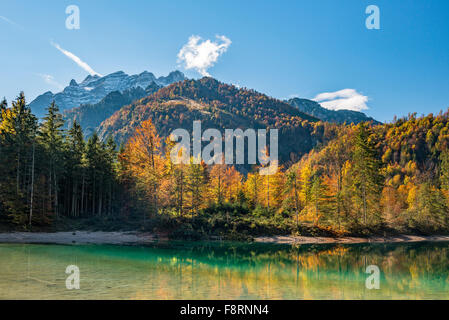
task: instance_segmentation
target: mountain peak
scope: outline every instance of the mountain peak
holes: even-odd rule
[[[163,77],[163,76],[157,79],[160,83],[158,84],[165,86],[169,84],[177,82],[186,80],[186,79],[185,75],[181,72],[177,70],[171,72],[165,77]]]
[[[177,70],[170,72],[168,76],[176,76],[181,75],[179,76],[184,76],[184,75],[181,71]]]
[[[103,77],[107,77],[119,75],[127,75],[125,72],[120,70],[121,71],[117,71],[112,73],[105,76]]]
[[[102,77],[98,75],[88,75],[79,85],[73,78],[70,82],[69,86],[65,87],[61,92],[54,94],[48,94],[39,96],[29,104],[35,114],[39,117],[43,116],[50,100],[54,100],[62,111],[80,106],[86,104],[95,104],[101,101],[105,96],[114,91],[122,92],[134,88],[140,88],[144,90],[154,83],[160,87],[166,86],[185,79],[185,75],[178,71],[171,72],[169,75],[156,78],[153,73],[144,70],[141,74],[129,75],[120,70]]]
[[[300,111],[315,117],[323,121],[338,123],[352,123],[357,124],[361,122],[372,122],[375,124],[381,123],[361,112],[349,110],[340,110],[336,111],[327,109],[323,107],[315,101],[295,97],[285,102],[296,108]]]
[[[83,81],[83,82],[88,81],[95,79],[99,79],[101,77],[97,75],[93,75],[93,76],[89,74]]]

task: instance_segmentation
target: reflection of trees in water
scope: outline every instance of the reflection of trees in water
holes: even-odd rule
[[[449,248],[447,244],[395,244],[323,245],[279,248],[267,246],[236,246],[229,245],[198,248],[187,248],[181,253],[186,258],[176,257],[178,265],[177,271],[190,281],[195,282],[192,278],[201,279],[215,298],[229,296],[245,298],[367,298],[395,298],[423,298],[428,296],[428,292],[434,290],[445,291],[449,290],[447,265]],[[379,266],[382,274],[381,283],[385,290],[376,292],[367,290],[364,284],[367,275],[364,271],[370,263]],[[194,297],[197,291],[186,292]],[[195,290],[194,286],[187,287]]]
[[[0,246],[0,270],[12,275],[15,269],[23,275],[21,267],[27,264],[34,272],[33,277],[55,282],[59,285],[48,289],[38,283],[34,284],[37,291],[47,290],[50,294],[60,290],[62,297],[68,294],[64,286],[65,275],[54,277],[69,264],[76,263],[81,267],[82,287],[79,296],[106,298],[186,299],[191,298],[213,299],[248,298],[305,299],[352,298],[449,298],[449,284],[448,257],[449,243],[372,244],[343,245],[339,244],[287,246],[261,244],[221,243],[188,244],[174,242],[145,247],[103,246],[27,246],[27,250],[4,251]],[[381,290],[369,290],[365,289],[366,265],[378,265],[381,271]]]

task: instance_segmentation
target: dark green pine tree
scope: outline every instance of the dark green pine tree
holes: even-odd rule
[[[354,192],[356,200],[356,207],[361,211],[362,217],[362,222],[364,225],[380,223],[380,208],[379,206],[383,183],[384,180],[380,172],[381,166],[374,143],[370,138],[371,129],[367,123],[358,124],[358,129],[355,136],[355,144],[353,156],[353,170]]]
[[[63,131],[64,121],[54,100],[47,109],[47,113],[43,120],[44,120],[39,129],[39,141],[44,150],[47,163],[47,171],[46,180],[48,188],[48,197],[49,201],[48,206],[48,210],[55,213],[57,217],[59,213],[59,195],[60,187],[59,182],[64,174],[64,168],[63,164],[64,156],[64,135]]]
[[[83,211],[85,188],[85,150],[86,148],[82,129],[76,120],[75,120],[66,137],[66,151],[65,170],[66,174],[64,187],[65,193],[65,212],[73,217],[79,217]]]
[[[87,177],[86,175],[87,184],[86,205],[85,210],[89,212],[93,216],[97,213],[102,213],[98,211],[99,198],[98,195],[98,189],[102,187],[100,186],[102,165],[101,160],[101,144],[97,133],[95,131],[88,140],[86,147],[86,167]]]
[[[111,216],[113,209],[114,187],[117,181],[116,177],[117,169],[117,146],[113,138],[109,136],[104,145],[104,160],[105,164],[103,177],[105,182],[103,191],[105,202],[105,206],[107,214]]]
[[[0,165],[0,200],[5,214],[11,218],[14,223],[21,224],[25,224],[27,220],[28,216],[31,197],[32,177],[31,170],[37,126],[37,120],[27,105],[23,92],[21,92],[15,101],[12,102],[12,107],[8,109],[5,101],[1,102],[2,116],[0,127],[0,140],[1,150],[0,154],[1,158]]]
[[[114,186],[115,194],[114,203],[116,204],[117,208],[116,212],[125,217],[129,217],[133,213],[135,213],[139,210],[132,210],[135,202],[133,199],[134,193],[130,190],[132,190],[135,183],[134,179],[130,173],[129,168],[129,160],[128,156],[125,152],[125,147],[123,143],[121,143],[119,149],[116,162],[116,178],[115,176],[117,182]]]

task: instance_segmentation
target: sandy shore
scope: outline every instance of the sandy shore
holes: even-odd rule
[[[0,243],[42,243],[65,244],[145,244],[153,242],[157,240],[166,240],[149,233],[133,232],[105,232],[97,231],[93,232],[85,231],[75,231],[73,232],[57,232],[53,233],[35,232],[20,232],[0,233]],[[358,237],[344,237],[340,238],[320,237],[286,236],[276,236],[260,237],[254,238],[255,242],[266,243],[289,244],[319,244],[342,243],[350,244],[353,243],[385,243],[431,241],[449,241],[449,236],[425,236],[402,235],[398,236],[360,238]]]

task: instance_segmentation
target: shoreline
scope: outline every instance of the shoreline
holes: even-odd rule
[[[138,244],[143,244],[155,242],[158,238],[156,235],[148,233],[136,232],[114,232],[92,231],[73,231],[69,232],[8,232],[0,232],[0,243],[34,244],[111,244],[115,245]]]
[[[366,238],[358,237],[352,237],[350,236],[338,238],[326,237],[293,236],[277,236],[259,237],[255,238],[255,242],[264,243],[289,244],[293,245],[304,244],[348,244],[371,243],[403,243],[422,242],[426,241],[433,242],[440,242],[449,241],[449,236],[441,235],[424,236],[408,235],[403,235],[389,236],[385,237],[375,236],[371,236]]]
[[[161,237],[155,234],[139,232],[123,232],[83,231],[74,231],[70,232],[0,232],[0,243],[35,244],[101,244],[124,245],[141,245],[153,243],[157,241],[167,241],[167,237]],[[373,236],[365,238],[359,237],[343,237],[339,238],[325,237],[295,236],[266,236],[253,238],[255,243],[288,244],[292,245],[309,244],[347,244],[370,243],[395,243],[418,242],[428,241],[433,242],[449,241],[449,236],[440,235],[428,236],[404,235],[395,235],[397,236],[377,237]]]

